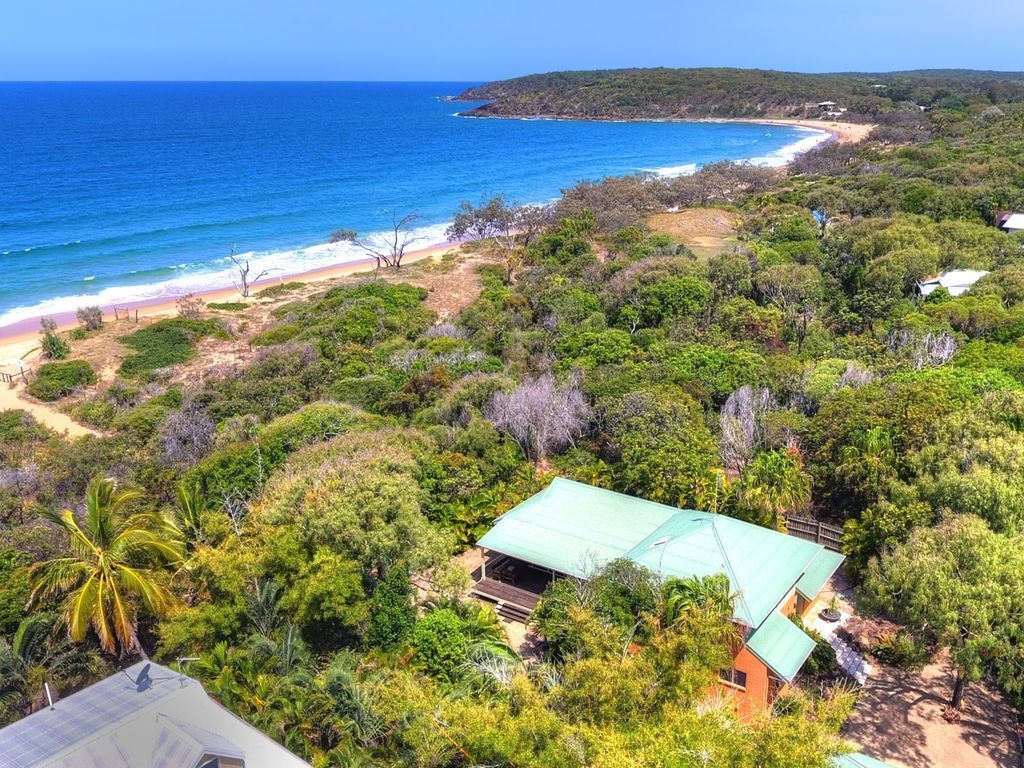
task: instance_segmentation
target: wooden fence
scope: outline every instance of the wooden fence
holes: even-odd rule
[[[829,524],[814,519],[791,516],[787,516],[786,521],[787,531],[790,535],[822,545],[829,549],[837,552],[841,551],[841,542],[843,531],[841,527]]]
[[[27,375],[31,372],[31,368],[21,368],[18,372],[12,372],[0,371],[0,382],[9,383],[14,383],[17,378],[21,378],[24,382],[28,381]]]

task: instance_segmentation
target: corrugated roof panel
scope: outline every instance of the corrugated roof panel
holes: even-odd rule
[[[747,640],[746,647],[782,679],[790,683],[814,648],[815,642],[791,621],[776,610],[766,618]]]
[[[24,768],[42,762],[104,729],[180,691],[181,687],[179,676],[158,665],[140,662],[126,669],[124,674],[113,675],[67,698],[56,702],[53,711],[45,709],[35,713],[0,730],[0,768]],[[146,665],[150,667],[150,683],[139,686],[134,682]]]
[[[797,591],[808,600],[813,600],[820,592],[826,583],[837,570],[845,558],[840,554],[822,549],[810,564],[797,583]]]

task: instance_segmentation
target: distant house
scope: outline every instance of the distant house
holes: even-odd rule
[[[596,568],[618,558],[630,559],[662,577],[701,577],[725,573],[735,594],[733,620],[740,631],[741,641],[734,650],[732,667],[721,673],[722,689],[735,697],[739,712],[764,711],[786,690],[814,648],[815,642],[789,619],[793,616],[806,617],[815,612],[819,593],[841,564],[843,556],[827,550],[823,546],[732,518],[701,511],[679,509],[558,477],[545,489],[503,515],[478,542],[485,555],[479,579],[473,590],[477,596],[496,602],[505,615],[524,619],[538,602],[540,592],[554,577],[588,578]]]
[[[197,681],[157,664],[141,662],[0,730],[0,768],[213,768],[309,768],[308,764],[210,699]]]
[[[921,295],[926,297],[940,287],[945,288],[952,297],[959,296],[968,291],[976,282],[989,273],[981,270],[958,269],[940,273],[936,276],[928,278],[918,283],[918,290]]]
[[[816,105],[823,110],[830,110],[836,107],[838,105],[832,101],[822,101]]]
[[[1018,212],[1007,212],[999,214],[997,218],[997,226],[1004,231],[1011,233],[1024,231],[1024,213]]]

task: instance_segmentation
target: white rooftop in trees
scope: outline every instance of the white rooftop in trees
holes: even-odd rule
[[[1013,213],[1004,220],[1000,227],[1005,231],[1011,233],[1020,231],[1024,231],[1024,213]]]
[[[0,730],[0,768],[204,768],[210,764],[222,768],[309,768],[308,764],[213,701],[198,682],[157,664],[141,662],[55,703],[52,709],[44,709]]]
[[[939,275],[927,279],[918,283],[918,289],[922,296],[927,296],[940,287],[944,288],[954,297],[959,296],[968,291],[976,282],[989,273],[987,271],[979,270],[958,269],[940,273]]]

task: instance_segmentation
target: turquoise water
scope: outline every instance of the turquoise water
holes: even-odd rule
[[[0,84],[0,326],[28,317],[71,310],[88,303],[110,304],[172,296],[188,291],[231,285],[227,255],[231,246],[253,258],[254,269],[284,275],[354,258],[353,254],[320,246],[335,228],[371,233],[383,228],[383,209],[419,212],[423,245],[442,241],[445,226],[459,202],[500,192],[517,202],[545,202],[580,179],[645,170],[679,173],[711,161],[730,159],[779,164],[822,137],[820,133],[794,128],[748,124],[644,123],[469,119],[454,114],[468,106],[443,100],[468,86],[464,83],[202,84],[21,84]]]

